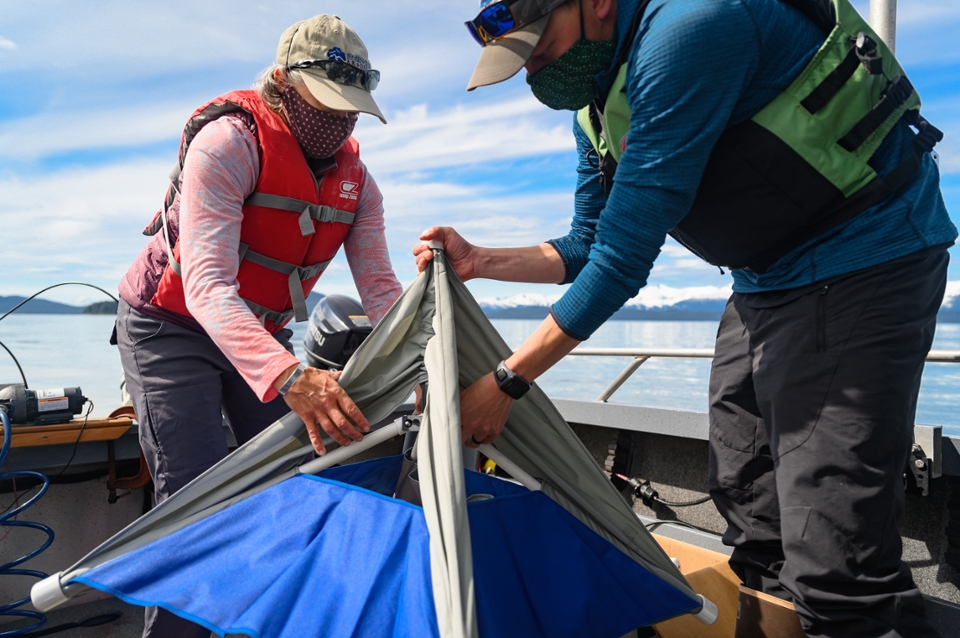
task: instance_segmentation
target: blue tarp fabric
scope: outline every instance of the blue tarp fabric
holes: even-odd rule
[[[422,508],[391,498],[400,472],[402,457],[389,457],[329,469],[316,476],[297,476],[251,496],[226,509],[81,575],[77,580],[137,605],[160,605],[219,634],[241,633],[260,638],[303,638],[309,636],[372,638],[404,637],[439,638],[431,584],[429,540]],[[466,471],[467,495],[488,494],[494,498],[468,503],[480,635],[486,638],[578,636],[617,638],[631,630],[697,608],[698,601],[656,578],[543,494],[494,477]]]

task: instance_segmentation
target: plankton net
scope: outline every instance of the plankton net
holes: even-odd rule
[[[40,610],[49,610],[92,587],[134,604],[162,607],[222,634],[243,633],[260,638],[322,636],[396,636],[457,638],[564,635],[616,638],[636,628],[689,612],[711,623],[717,608],[692,590],[540,388],[535,385],[513,408],[500,437],[480,450],[512,475],[516,483],[463,469],[458,393],[510,355],[510,350],[438,250],[432,263],[406,290],[347,364],[339,381],[370,422],[379,425],[361,441],[314,460],[302,420],[290,413],[69,568],[33,586],[32,600]],[[401,456],[335,466],[353,455],[416,426],[413,417],[386,422],[419,383],[429,381],[415,455],[422,507],[393,497],[402,474],[410,469]]]

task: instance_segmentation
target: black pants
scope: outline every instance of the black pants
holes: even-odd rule
[[[229,450],[223,430],[224,417],[241,445],[291,410],[280,397],[266,404],[261,402],[229,361],[209,337],[167,321],[162,321],[143,315],[121,300],[116,324],[118,347],[127,387],[133,401],[140,432],[140,443],[154,483],[157,503],[162,502],[226,456]],[[144,638],[209,638],[211,631],[162,609],[146,608]],[[291,353],[290,330],[282,330],[275,336]]]
[[[747,586],[793,600],[807,635],[838,637],[928,637],[937,635],[928,623],[922,597],[901,557],[902,543],[896,523],[904,508],[903,474],[911,447],[916,404],[925,356],[930,348],[945,287],[948,256],[943,246],[800,290],[746,295],[733,293],[720,323],[710,385],[710,492],[728,525],[723,542],[735,548],[729,563]]]

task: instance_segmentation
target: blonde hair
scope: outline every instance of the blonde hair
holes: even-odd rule
[[[278,113],[282,111],[281,95],[279,89],[279,84],[276,71],[281,71],[281,80],[288,86],[302,86],[304,82],[299,70],[295,69],[286,69],[283,65],[275,64],[263,70],[257,77],[254,84],[263,102],[272,110]]]

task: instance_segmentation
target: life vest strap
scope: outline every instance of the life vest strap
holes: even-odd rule
[[[257,317],[259,321],[263,324],[268,320],[279,326],[288,321],[294,314],[294,309],[283,312],[277,312],[256,303],[247,299],[243,299],[247,306]]]
[[[910,97],[914,90],[912,85],[905,76],[899,76],[890,82],[880,100],[838,143],[842,147],[848,151],[852,152],[858,148]]]
[[[182,167],[178,164],[175,165],[170,174],[171,183],[158,220],[162,226],[166,250],[168,257],[168,264],[178,276],[182,276],[181,267],[180,263],[174,258],[173,249],[174,244],[171,240],[171,234],[168,227],[167,213],[175,198],[179,192],[178,187],[178,181]],[[153,230],[151,235],[157,233],[157,223],[152,224]]]
[[[308,313],[302,287],[300,282],[319,276],[333,260],[328,260],[307,266],[299,266],[271,258],[249,249],[249,244],[241,243],[239,249],[240,260],[247,260],[280,273],[288,275],[288,285],[292,301],[295,320],[299,322],[308,320]]]
[[[823,80],[801,103],[802,107],[812,114],[816,113],[824,107],[840,90],[858,69],[860,64],[860,59],[856,47],[852,47],[839,65],[829,74]]]
[[[340,210],[330,206],[317,205],[293,198],[257,192],[255,192],[248,197],[244,203],[248,205],[270,208],[300,213],[299,222],[302,235],[307,237],[316,231],[311,219],[321,222],[328,222],[352,224],[355,218],[355,214]]]

